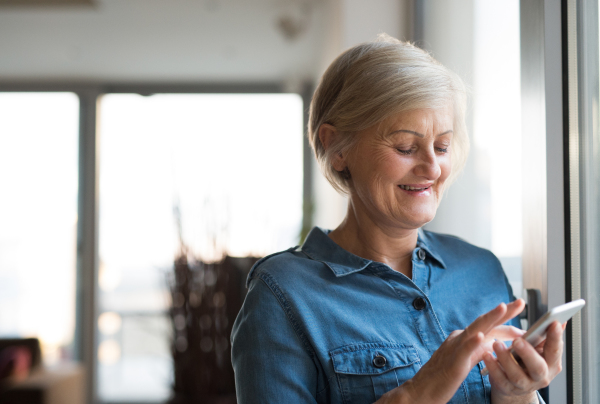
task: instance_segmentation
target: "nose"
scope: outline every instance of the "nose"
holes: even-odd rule
[[[436,180],[440,177],[441,173],[441,168],[439,163],[438,158],[433,147],[431,148],[423,149],[421,150],[419,162],[415,168],[415,174],[421,177],[425,178],[429,180]]]

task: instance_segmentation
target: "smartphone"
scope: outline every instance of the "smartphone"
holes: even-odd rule
[[[585,299],[579,299],[553,308],[544,315],[532,326],[528,330],[522,338],[535,347],[545,340],[547,329],[552,322],[557,321],[562,324],[566,322],[571,318],[585,306]],[[511,353],[515,353],[511,349]]]
[[[535,347],[546,339],[547,329],[555,320],[562,324],[569,320],[585,306],[585,299],[580,299],[558,306],[552,309],[545,314],[521,337]],[[516,353],[511,349],[511,353],[519,363],[520,359]],[[481,372],[482,375],[487,375],[489,371],[485,367]]]

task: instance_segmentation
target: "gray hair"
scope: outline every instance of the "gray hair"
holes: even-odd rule
[[[308,137],[323,174],[335,189],[342,194],[348,194],[348,174],[333,169],[332,160],[334,156],[348,152],[356,143],[357,133],[374,125],[397,113],[424,108],[441,108],[451,104],[454,110],[454,123],[451,153],[452,171],[447,181],[448,186],[454,181],[466,163],[469,147],[469,142],[465,120],[466,106],[466,89],[461,79],[423,50],[409,43],[400,41],[382,33],[376,41],[364,43],[348,49],[334,60],[325,72],[312,98],[308,126]],[[324,124],[333,125],[341,136],[326,150],[319,137],[319,128]]]

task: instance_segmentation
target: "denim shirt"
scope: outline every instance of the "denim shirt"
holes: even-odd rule
[[[382,263],[361,258],[346,251],[328,237],[329,231],[313,228],[303,245],[264,258],[256,263],[248,277],[248,294],[233,327],[232,336],[232,360],[235,373],[238,404],[295,403],[371,404],[387,392],[413,377],[453,330],[462,330],[480,315],[491,310],[500,303],[515,300],[499,261],[491,252],[471,245],[455,237],[419,230],[417,245],[412,254],[412,279]],[[490,403],[491,389],[488,376],[481,376],[480,371],[484,366],[483,361],[473,368],[449,403]],[[514,319],[509,323],[518,327],[518,320]]]

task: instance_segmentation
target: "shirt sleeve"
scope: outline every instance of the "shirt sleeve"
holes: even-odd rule
[[[233,327],[232,334],[232,362],[235,373],[237,404],[298,403],[316,403],[318,372],[310,352],[300,339],[293,327],[292,322],[284,310],[282,304],[267,285],[259,278],[255,278],[251,281],[245,301]]]

